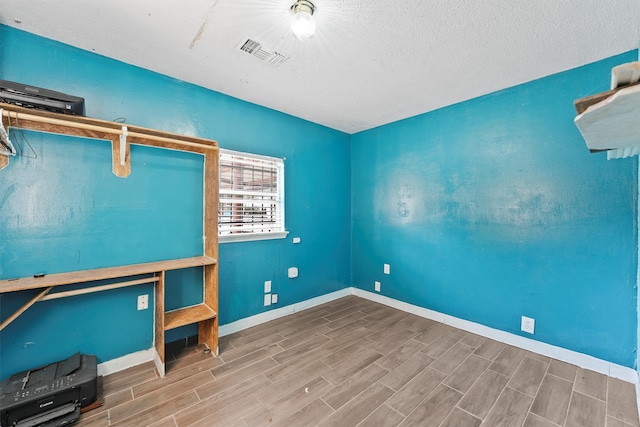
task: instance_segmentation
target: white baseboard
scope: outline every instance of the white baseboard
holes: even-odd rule
[[[352,294],[352,288],[346,288],[344,289],[297,303],[277,309],[269,311],[233,322],[219,327],[219,336],[223,336],[285,316]],[[121,357],[104,362],[98,365],[98,375],[104,376],[151,361],[153,361],[157,368],[160,376],[164,376],[164,372],[159,372],[162,370],[159,356],[153,346],[152,348],[125,355]]]
[[[154,363],[156,367],[158,373],[160,377],[164,377],[165,375],[165,364],[160,357],[160,356],[154,346],[152,350],[152,354]]]
[[[489,327],[473,322],[424,308],[360,289],[355,287],[351,290],[353,295],[373,301],[410,313],[436,321],[510,345],[562,361],[632,383],[637,385],[639,381],[638,372],[634,369],[616,364],[584,354],[545,343]]]
[[[224,336],[282,317],[338,299],[353,294],[352,288],[346,288],[334,292],[283,307],[265,312],[223,325],[219,326],[219,336]]]
[[[640,407],[640,383],[638,371],[581,353],[544,343],[534,340],[441,313],[353,287],[349,287],[338,291],[245,318],[219,327],[219,336],[224,336],[282,317],[338,299],[349,295],[353,295],[386,305],[397,309],[445,324],[517,347],[613,377],[636,385],[638,399]],[[102,363],[98,365],[98,375],[107,375],[150,361],[156,361],[156,354],[155,349],[151,348]]]
[[[105,376],[135,366],[154,360],[155,348],[150,348],[152,349],[143,350],[101,363],[97,365],[98,375]]]

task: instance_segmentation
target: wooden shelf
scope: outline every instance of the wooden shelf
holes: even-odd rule
[[[0,281],[0,294],[2,293],[57,286],[124,277],[192,267],[212,265],[218,262],[213,258],[205,256],[194,257],[121,266],[52,274],[39,278],[31,277],[3,280]]]
[[[121,123],[117,123],[86,117],[58,114],[0,103],[1,114],[0,119],[6,128],[10,127],[110,141],[112,146],[113,173],[120,177],[126,177],[130,172],[130,165],[123,167],[122,162],[130,162],[129,144],[135,144],[198,153],[204,156],[204,216],[203,220],[204,244],[203,256],[122,266],[102,268],[46,275],[40,278],[30,277],[0,280],[0,293],[38,289],[42,290],[0,324],[0,331],[27,309],[39,301],[139,284],[143,281],[138,278],[91,288],[47,295],[54,287],[58,286],[140,275],[153,274],[147,282],[155,283],[154,343],[155,351],[154,360],[160,376],[165,376],[165,349],[164,334],[166,330],[193,323],[198,323],[198,342],[207,345],[214,355],[218,355],[218,268],[217,264],[218,250],[218,232],[217,227],[219,150],[217,142],[197,137],[177,134]],[[203,295],[203,304],[164,313],[166,271],[186,268],[204,266]],[[0,155],[0,170],[9,165],[9,156]]]
[[[217,313],[211,308],[205,304],[200,304],[183,308],[167,312],[165,312],[164,330],[168,330],[187,325],[200,322],[206,320],[212,319],[217,317]]]
[[[7,125],[11,125],[10,120],[14,118],[21,128],[27,128],[33,130],[93,138],[104,138],[109,135],[119,136],[122,132],[122,125],[127,126],[129,135],[132,139],[132,143],[140,143],[145,145],[158,146],[168,148],[173,148],[181,146],[185,149],[196,152],[203,150],[217,148],[217,142],[207,139],[146,128],[126,123],[121,123],[82,116],[55,113],[47,111],[30,109],[10,104],[0,103],[0,107],[3,111],[3,119]]]

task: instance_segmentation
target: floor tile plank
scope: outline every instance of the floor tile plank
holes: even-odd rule
[[[393,351],[387,354],[376,363],[388,370],[392,370],[421,350],[426,346],[422,343],[413,339],[404,343]]]
[[[217,410],[206,417],[190,425],[194,427],[203,427],[222,426],[241,425],[239,423],[245,423],[242,419],[246,414],[256,411],[262,407],[259,401],[252,395],[240,399],[233,404]],[[178,427],[187,427],[182,425],[178,424]]]
[[[315,400],[335,387],[322,377],[317,377],[286,395],[267,407],[244,417],[247,424],[252,427],[264,427],[271,426],[273,422],[277,422],[284,419],[302,409]]]
[[[273,404],[286,395],[303,386],[309,382],[323,376],[330,369],[320,361],[313,363],[302,369],[268,386],[257,391],[254,394],[262,403],[266,407]]]
[[[547,420],[532,413],[529,413],[524,423],[523,427],[557,427],[558,425]]]
[[[393,427],[397,426],[404,420],[403,416],[385,404],[383,404],[377,409],[361,423],[357,427]]]
[[[573,391],[565,425],[567,427],[604,427],[606,414],[606,406],[604,401]]]
[[[483,420],[498,398],[506,386],[509,379],[505,376],[490,370],[486,370],[466,394],[458,405],[462,409]]]
[[[382,383],[395,390],[399,390],[413,378],[421,372],[434,361],[434,359],[422,353],[417,353],[406,361],[392,370],[384,377],[379,381]]]
[[[574,382],[576,375],[577,370],[577,366],[564,362],[558,360],[552,359],[549,366],[548,370],[548,374],[554,375],[569,381]]]
[[[606,400],[607,388],[607,378],[605,375],[592,371],[581,368],[578,368],[574,387],[575,391],[595,398],[604,401]]]
[[[473,348],[459,342],[458,342],[430,365],[434,369],[438,370],[448,375],[455,371],[458,366],[471,355],[474,350]]]
[[[109,411],[111,416],[110,421],[112,426],[125,427],[131,427],[148,426],[169,416],[180,410],[181,408],[190,406],[198,402],[198,398],[193,390],[169,399],[164,399],[153,406],[140,410],[118,413],[118,417],[114,417],[113,411]]]
[[[444,422],[439,427],[477,427],[481,425],[481,420],[466,412],[456,407],[453,410]]]
[[[530,396],[535,397],[539,387],[544,377],[547,370],[548,364],[539,360],[533,359],[525,356],[524,358],[510,380],[507,386]]]
[[[333,413],[332,408],[327,405],[322,399],[317,399],[283,420],[275,423],[272,427],[307,427],[313,425],[315,425]]]
[[[399,391],[390,398],[388,403],[390,407],[397,411],[401,414],[405,416],[409,415],[423,400],[435,390],[446,377],[446,375],[440,372],[427,367],[410,381]]]
[[[441,384],[435,391],[412,412],[400,425],[401,427],[410,426],[438,426],[451,412],[457,403],[462,397],[461,393]]]
[[[479,356],[492,361],[502,352],[506,345],[495,340],[487,339],[478,347],[474,353]]]
[[[635,387],[631,384],[618,379],[609,377],[608,379],[607,406],[607,414],[613,417],[636,426],[640,425],[638,415],[638,409],[637,402],[635,398]]]
[[[339,364],[334,366],[331,370],[324,374],[324,377],[335,385],[338,385],[353,375],[364,369],[382,357],[381,354],[373,350],[366,350]]]
[[[261,376],[252,378],[212,395],[177,413],[175,417],[178,426],[189,425],[233,404],[245,396],[252,395],[272,384],[263,374]]]
[[[529,408],[533,400],[533,398],[525,394],[510,388],[507,386],[496,402],[484,421],[485,425],[495,427],[517,427],[522,425],[528,413]]]
[[[201,386],[195,388],[195,390],[201,400],[207,399],[209,397],[233,387],[247,380],[255,378],[274,366],[277,366],[277,362],[270,358],[265,358],[243,369],[234,371],[228,375],[217,378],[213,381]],[[259,377],[256,381],[260,381]]]
[[[467,359],[458,366],[454,372],[445,379],[444,384],[465,394],[488,367],[491,362],[488,360],[472,353]]]
[[[511,377],[520,364],[526,353],[526,351],[522,349],[511,346],[506,346],[495,359],[493,363],[490,365],[489,369],[506,376]]]
[[[531,412],[547,420],[559,425],[563,425],[566,416],[572,393],[572,383],[554,375],[547,374],[543,380],[537,395],[534,400],[531,410]]]
[[[390,397],[394,393],[393,390],[379,383],[375,383],[364,391],[354,399],[343,406],[321,422],[318,426],[329,427],[355,427]]]
[[[322,397],[325,402],[334,409],[338,409],[384,376],[389,371],[374,363],[361,370],[338,385]]]

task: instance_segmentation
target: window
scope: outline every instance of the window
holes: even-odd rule
[[[284,238],[288,233],[284,227],[284,163],[282,159],[220,149],[218,226],[220,242],[240,241]]]

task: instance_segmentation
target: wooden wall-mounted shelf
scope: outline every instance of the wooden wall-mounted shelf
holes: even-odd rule
[[[124,266],[110,267],[53,274],[40,277],[29,277],[16,279],[0,280],[0,294],[2,293],[65,285],[132,276],[200,266],[211,265],[216,263],[215,259],[204,256],[128,265]]]
[[[36,302],[50,299],[106,290],[145,283],[155,283],[155,330],[154,334],[155,362],[160,375],[164,377],[165,365],[165,347],[164,334],[166,330],[198,322],[198,341],[207,345],[214,355],[218,355],[218,223],[217,219],[218,203],[218,166],[219,151],[217,142],[201,138],[139,127],[127,124],[125,159],[129,163],[128,143],[198,153],[204,156],[204,211],[203,226],[204,242],[203,255],[196,257],[46,275],[42,277],[34,277],[0,280],[0,293],[39,289],[39,293],[0,325],[0,331]],[[85,117],[60,114],[18,107],[13,105],[0,103],[2,114],[1,120],[6,130],[11,127],[81,137],[107,140],[112,142],[113,171],[117,176],[126,177],[130,170],[130,164],[121,168],[120,143],[123,132],[123,124]],[[204,298],[201,304],[164,313],[165,271],[204,266]],[[56,286],[149,274],[148,278],[133,278],[122,282],[63,292],[49,293]],[[0,155],[0,169],[8,165],[8,156]]]

